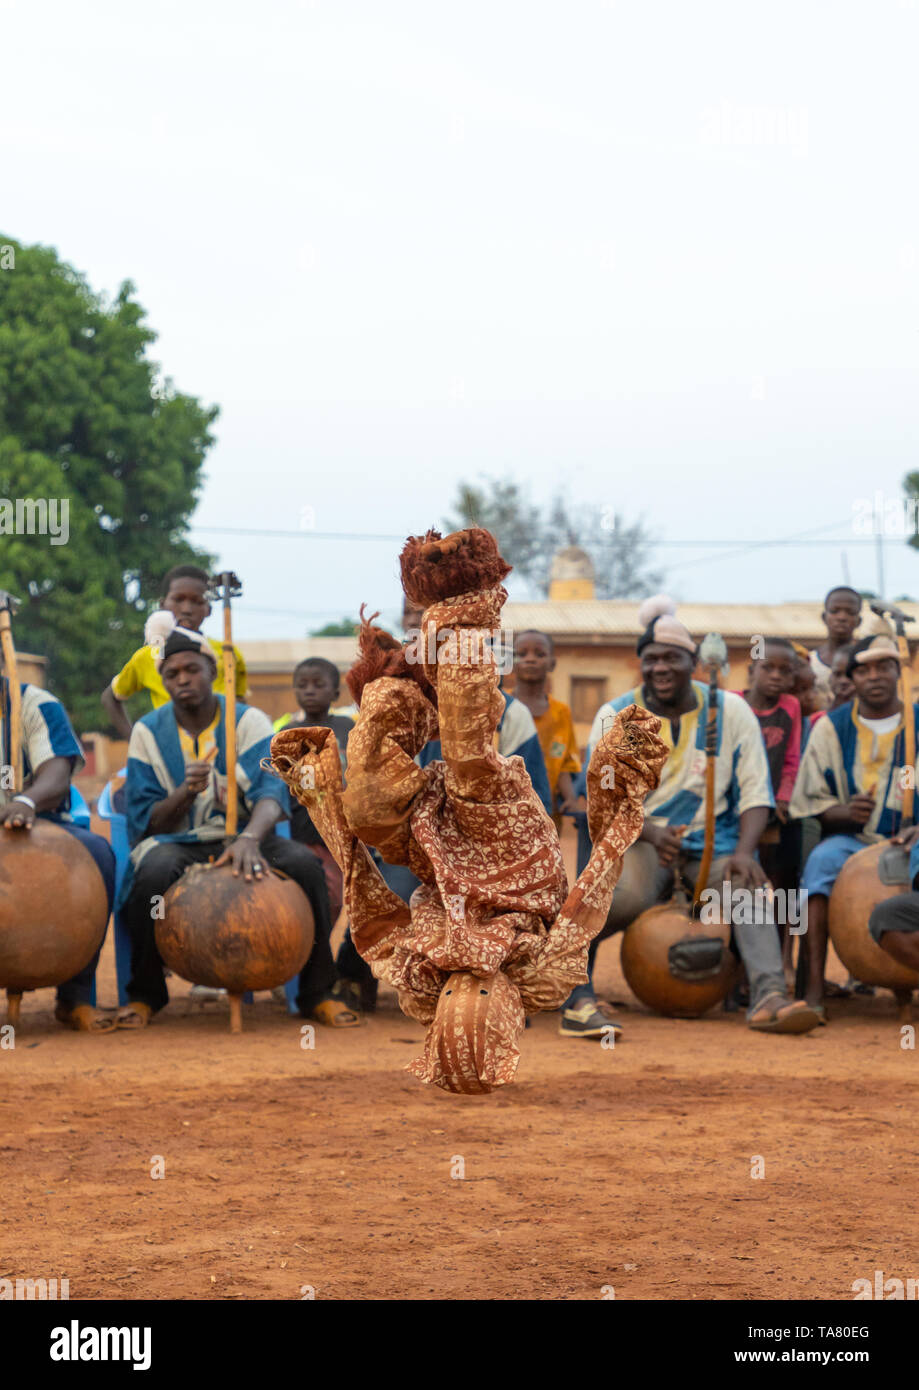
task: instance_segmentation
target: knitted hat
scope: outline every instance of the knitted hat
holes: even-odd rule
[[[676,604],[668,595],[658,594],[643,601],[639,609],[638,616],[639,625],[645,627],[637,645],[638,655],[648,645],[653,642],[681,648],[695,657],[697,653],[697,647],[687,629],[676,617]]]

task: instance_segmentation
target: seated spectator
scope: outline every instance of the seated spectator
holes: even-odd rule
[[[271,727],[266,715],[243,704],[237,706],[236,749],[241,831],[225,846],[227,785],[225,699],[213,691],[216,662],[202,634],[175,629],[166,641],[157,664],[171,702],[139,720],[131,733],[125,799],[132,860],[122,888],[123,915],[132,938],[132,963],[127,1006],[118,1013],[119,1028],[142,1029],[169,1000],[149,906],[154,895],[163,895],[191,863],[205,863],[215,850],[222,849],[214,867],[257,882],[268,866],[281,870],[302,888],[310,903],[316,925],[313,950],[300,975],[297,1003],[302,1015],[332,1027],[358,1026],[360,1017],[333,996],[336,975],[329,944],[331,925],[327,888],[321,862],[307,847],[273,834],[273,826],[290,811],[287,789],[260,765],[270,751]]]
[[[115,881],[115,859],[109,844],[100,836],[73,822],[70,817],[72,775],[84,765],[82,750],[61,702],[48,691],[26,683],[21,683],[21,740],[22,764],[25,771],[23,791],[17,794],[0,783],[0,825],[26,836],[38,819],[53,823],[78,840],[91,855],[103,879],[111,916]],[[89,962],[70,980],[58,986],[55,1017],[62,1025],[80,1031],[109,1032],[115,1029],[115,1019],[91,1004],[95,974],[103,942]],[[0,740],[5,768],[11,767],[14,760],[10,741],[8,680],[4,675],[0,681]]]

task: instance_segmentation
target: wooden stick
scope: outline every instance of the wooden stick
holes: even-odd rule
[[[228,581],[224,587],[223,603],[224,637],[222,649],[225,692],[225,724],[227,779],[227,797],[226,830],[228,836],[235,836],[238,828],[238,791],[236,777],[236,671],[235,654],[233,645],[230,592],[231,585]]]
[[[240,1034],[242,1031],[242,995],[228,992],[228,996],[230,1008],[230,1030],[232,1034]]]
[[[897,621],[897,643],[900,655],[901,673],[901,697],[903,705],[905,744],[905,764],[908,771],[903,795],[900,830],[912,824],[914,805],[914,790],[916,755],[915,718],[912,704],[911,669],[908,645],[902,621]]]
[[[693,899],[693,908],[697,906],[705,889],[712,860],[715,834],[715,779],[717,736],[717,709],[718,667],[713,663],[709,669],[709,686],[708,713],[706,729],[706,790],[705,833],[703,853]]]
[[[19,1026],[20,1016],[20,1009],[22,997],[22,993],[7,990],[7,1023],[15,1029]]]
[[[18,666],[13,638],[9,608],[3,608],[0,612],[0,641],[10,697],[10,719],[9,740],[11,764],[13,772],[13,794],[22,791],[23,774],[21,693],[18,675]]]

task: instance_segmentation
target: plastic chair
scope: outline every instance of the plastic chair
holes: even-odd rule
[[[70,803],[69,814],[73,823],[89,830],[91,824],[89,807],[79,790],[71,784],[70,793]]]

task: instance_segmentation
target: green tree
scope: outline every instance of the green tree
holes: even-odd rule
[[[662,574],[648,569],[648,553],[653,543],[641,520],[629,523],[621,514],[566,501],[559,493],[544,510],[532,502],[517,482],[507,478],[486,477],[482,487],[461,481],[453,506],[453,515],[443,521],[450,531],[477,524],[495,533],[505,558],[542,596],[548,593],[552,559],[559,548],[578,545],[588,552],[594,564],[596,593],[599,598],[630,598],[648,595],[661,587]]]
[[[45,246],[24,246],[0,235],[14,249],[15,267],[0,270],[0,586],[24,600],[13,626],[18,647],[47,655],[49,684],[64,702],[79,730],[105,726],[99,693],[141,641],[144,615],[156,598],[162,573],[176,563],[211,564],[211,557],[193,548],[186,536],[202,483],[202,469],[218,410],[174,389],[146,354],[155,337],[128,281],[110,302],[92,290],[84,277]],[[37,499],[51,501],[61,541],[41,532]]]
[[[321,628],[311,632],[310,636],[327,637],[338,637],[355,635],[359,630],[359,623],[355,620],[345,617],[339,622],[329,622]]]

